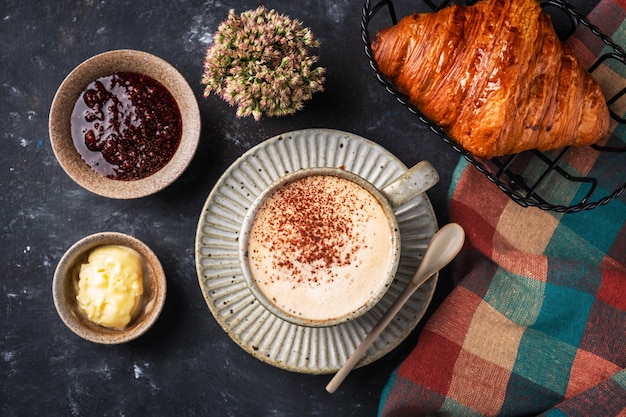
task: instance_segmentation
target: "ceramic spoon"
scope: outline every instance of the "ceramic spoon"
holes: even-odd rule
[[[433,237],[414,276],[405,289],[373,328],[327,385],[326,390],[333,394],[349,373],[365,354],[367,350],[418,288],[430,277],[448,264],[457,255],[464,243],[465,235],[463,228],[455,223],[450,223],[440,229]]]

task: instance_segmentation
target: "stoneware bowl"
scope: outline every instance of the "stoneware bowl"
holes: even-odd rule
[[[103,344],[118,344],[130,341],[142,335],[154,324],[161,312],[166,298],[166,279],[161,263],[149,247],[135,238],[122,233],[110,232],[103,232],[88,236],[80,240],[70,247],[60,260],[55,272],[53,280],[53,297],[55,306],[62,321],[77,335],[92,342]],[[120,330],[103,327],[90,321],[79,309],[76,297],[78,290],[78,275],[81,264],[85,263],[90,252],[97,247],[110,244],[126,246],[135,250],[140,254],[143,260],[143,280],[144,288],[141,309],[125,329]]]
[[[134,50],[114,50],[97,55],[78,65],[62,82],[56,93],[51,106],[49,117],[49,134],[53,151],[62,168],[77,184],[94,193],[106,197],[120,199],[140,198],[162,190],[176,180],[188,166],[196,151],[200,135],[200,115],[197,101],[189,85],[181,74],[172,66],[164,60],[148,53]],[[160,82],[173,96],[180,110],[182,121],[182,137],[176,152],[168,163],[161,169],[148,177],[133,181],[126,181],[111,179],[97,173],[84,162],[74,145],[71,133],[71,116],[75,103],[90,83],[101,77],[111,75],[117,72],[132,72],[144,74]]]

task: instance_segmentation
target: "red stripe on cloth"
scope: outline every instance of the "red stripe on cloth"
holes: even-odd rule
[[[624,280],[626,280],[626,275],[620,271],[614,270],[604,270],[601,285],[597,295],[598,298],[604,302],[623,311],[626,311],[626,293],[623,292],[624,284]],[[622,325],[626,325],[626,323],[622,323]]]
[[[466,239],[466,246],[471,246],[490,258],[492,250],[491,244],[502,210],[511,201],[504,193],[488,191],[497,191],[496,186],[475,169],[468,167],[461,176],[450,200],[450,221],[460,224],[465,231]],[[490,198],[466,198],[472,196],[488,195]]]
[[[439,410],[443,407],[446,397],[412,382],[399,375],[397,375],[384,404],[381,411],[381,416],[405,417],[413,417],[425,415],[431,412]],[[414,399],[419,399],[419,404],[415,403]]]
[[[453,375],[454,363],[462,347],[461,346],[425,328],[420,335],[420,340],[417,346],[411,353],[407,360],[405,360],[398,370],[398,375],[426,388],[444,396],[446,395]]]
[[[469,330],[474,313],[482,301],[481,297],[462,287],[457,287],[454,291],[442,304],[425,327],[433,332],[438,334],[459,345],[462,345]]]
[[[626,220],[622,225],[620,230],[607,253],[601,264],[601,267],[620,270],[626,274]]]
[[[602,1],[590,12],[588,16],[591,22],[601,30],[607,36],[612,37],[622,24],[626,18],[626,13],[624,9],[626,6],[626,0],[615,0],[611,1]],[[590,29],[581,24],[577,29],[573,36],[565,42],[574,49],[575,54],[582,64],[586,68],[599,56],[606,45],[600,37],[592,33]]]
[[[581,148],[574,148],[566,155],[565,160],[579,173],[584,176],[587,176],[593,167],[597,160],[600,155],[597,151],[590,149],[587,147],[583,147]]]
[[[495,229],[494,225],[489,223],[483,216],[484,212],[478,212],[473,208],[458,200],[452,200],[450,203],[450,220],[457,223],[463,227],[466,235],[466,245],[470,246],[478,250],[483,254],[487,256],[491,256],[492,248],[488,242],[491,242],[495,233]]]
[[[507,384],[512,372],[464,350],[460,352],[455,368],[454,377],[449,390],[448,396],[463,405],[484,415],[490,416],[497,415],[504,402],[506,395]],[[471,390],[466,389],[471,386]]]
[[[613,35],[624,21],[626,17],[626,0],[616,0],[612,1],[602,1],[590,12],[589,17],[591,21],[603,31],[606,35],[611,36]]]
[[[482,233],[488,233],[483,237],[487,240],[491,240],[494,229],[503,210],[510,201],[509,197],[498,190],[496,185],[489,181],[484,175],[472,167],[468,167],[462,174],[451,198],[450,207],[450,216],[453,221],[460,221],[463,219],[471,219],[480,218],[487,222],[489,226],[489,230],[479,231]],[[459,204],[464,204],[467,208],[457,205]]]
[[[579,348],[588,351],[622,367],[626,360],[626,332],[624,328],[626,321],[626,311],[614,307],[604,302],[600,299],[596,299],[588,316],[585,329]],[[621,292],[624,292],[624,285],[622,284]],[[622,279],[622,283],[626,282]]]
[[[451,381],[455,363],[477,307],[482,302],[482,298],[463,288],[458,287],[451,296],[446,299],[431,318],[422,332],[417,346],[398,370],[398,375],[415,382],[442,395],[446,395]]]
[[[597,54],[590,50],[589,44],[597,43],[594,48],[599,51],[605,45],[597,36],[593,35],[589,32],[589,34],[582,35],[582,34],[577,37],[573,37],[568,40],[567,44],[572,50],[574,54],[581,64],[584,69],[588,70],[590,66],[594,63],[597,58]]]
[[[604,379],[610,377],[621,369],[619,366],[599,356],[584,350],[579,349],[572,365],[570,377],[566,394],[567,399],[582,392],[590,388],[589,386],[599,382]]]
[[[543,282],[547,281],[548,267],[548,260],[546,256],[541,255],[511,251],[500,251],[494,253],[493,260],[506,270],[512,273],[532,279]]]

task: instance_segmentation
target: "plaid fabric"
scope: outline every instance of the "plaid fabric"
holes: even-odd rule
[[[381,399],[379,415],[387,417],[431,415],[456,416],[626,416],[626,201],[624,197],[590,211],[566,215],[518,206],[474,168],[461,160],[455,171],[450,193],[450,218],[466,229],[467,243],[451,267],[453,276],[463,278],[425,325],[415,349],[392,375]],[[581,150],[568,155],[568,163],[581,173],[604,178],[614,177],[616,188],[625,182],[624,155],[611,155],[605,160],[596,160],[598,153]],[[619,44],[626,45],[626,0],[602,0],[589,17]],[[590,63],[605,47],[594,38],[578,32],[569,42],[583,63]],[[624,81],[608,66],[593,73],[606,90],[623,89]],[[618,127],[613,136],[626,142],[626,132]],[[555,190],[574,197],[580,190]],[[533,171],[537,162],[529,158],[527,170]]]

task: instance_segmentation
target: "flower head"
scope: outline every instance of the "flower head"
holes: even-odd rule
[[[237,117],[253,116],[258,122],[262,115],[279,116],[291,114],[303,108],[304,102],[312,97],[313,93],[323,90],[325,69],[321,67],[313,67],[319,57],[309,55],[309,49],[319,47],[319,43],[308,28],[304,27],[300,22],[261,6],[254,10],[249,10],[237,15],[231,9],[226,20],[219,25],[217,32],[213,35],[214,43],[208,49],[205,57],[202,83],[206,85],[204,92],[205,98],[213,91],[231,105],[238,106]]]

